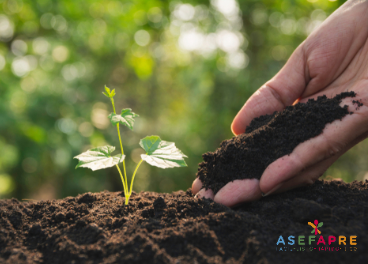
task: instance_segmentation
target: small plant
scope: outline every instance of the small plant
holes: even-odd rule
[[[159,136],[148,136],[140,140],[140,145],[146,152],[146,154],[142,154],[140,162],[137,165],[131,178],[130,189],[129,187],[126,173],[125,158],[123,147],[120,135],[119,125],[121,124],[133,129],[135,119],[138,115],[132,112],[131,108],[122,109],[121,114],[117,116],[115,109],[114,101],[115,89],[111,90],[105,86],[105,90],[104,95],[111,99],[113,111],[108,117],[113,125],[116,125],[121,149],[121,154],[113,156],[111,154],[116,148],[108,145],[91,149],[75,157],[79,162],[76,168],[83,167],[92,169],[93,171],[110,167],[116,166],[121,178],[123,185],[125,197],[125,204],[128,205],[132,191],[134,179],[138,169],[142,162],[145,161],[151,165],[162,168],[182,167],[187,166],[184,160],[185,155],[175,146],[175,143],[161,140]],[[118,164],[123,162],[124,173],[123,175],[118,165]]]

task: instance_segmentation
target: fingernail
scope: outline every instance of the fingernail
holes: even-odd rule
[[[280,189],[280,187],[284,184],[282,183],[279,184],[268,192],[264,194],[265,193],[262,193],[262,197],[265,197],[273,193],[279,189]]]
[[[201,190],[203,190],[202,188],[194,197],[195,198],[199,199],[203,197],[204,196],[200,194],[204,192]]]
[[[202,198],[209,198],[213,199],[213,196],[211,196],[212,191],[210,189],[206,190],[204,188],[200,190],[195,196],[195,198],[199,199]]]

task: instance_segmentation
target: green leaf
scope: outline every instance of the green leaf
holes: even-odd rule
[[[323,226],[323,222],[321,222],[316,226],[318,227],[322,227]]]
[[[79,160],[79,162],[76,168],[83,167],[88,168],[94,171],[97,170],[106,168],[111,167],[121,162],[125,159],[125,155],[121,155],[121,154],[113,156],[111,156],[111,154],[115,149],[115,147],[111,146],[102,146],[104,147],[99,147],[92,149],[89,150],[79,155],[74,157],[75,158]]]
[[[105,91],[108,92],[106,93],[110,95],[110,90],[105,84]]]
[[[120,124],[124,125],[128,127],[132,130],[135,121],[134,118],[140,116],[134,113],[130,111],[133,111],[129,108],[125,108],[127,109],[122,109],[121,114],[122,115],[116,115],[115,113],[111,113],[108,117],[113,125]]]
[[[161,140],[159,136],[149,136],[140,140],[140,145],[146,152],[146,154],[142,154],[141,158],[148,163],[153,166],[164,168],[183,167],[187,166],[184,160],[185,155],[177,148],[176,149],[175,143]]]
[[[107,92],[103,92],[104,95],[110,98],[113,98],[115,95],[115,90],[114,88],[111,92],[110,90],[105,84],[105,91]]]
[[[311,232],[312,233],[316,232],[315,231],[314,228]]]
[[[148,136],[140,140],[140,145],[146,152],[146,154],[150,154],[157,149],[158,146],[162,140],[161,140],[159,136]]]

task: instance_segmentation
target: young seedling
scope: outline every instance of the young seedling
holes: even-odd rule
[[[129,127],[132,131],[135,119],[138,115],[132,112],[131,108],[122,109],[120,116],[116,112],[114,103],[115,89],[111,90],[105,86],[105,90],[104,95],[110,98],[114,112],[108,116],[111,122],[117,129],[120,145],[121,153],[112,157],[112,153],[116,148],[108,145],[91,149],[75,157],[79,162],[76,168],[83,167],[94,170],[93,171],[110,167],[116,166],[121,178],[123,185],[125,197],[125,204],[128,205],[130,197],[132,193],[134,179],[138,169],[144,160],[152,166],[163,168],[183,167],[187,165],[184,160],[185,155],[175,146],[175,143],[161,140],[159,136],[148,136],[140,140],[140,145],[147,153],[141,155],[141,159],[134,170],[129,189],[125,163],[125,156],[120,135],[119,124]],[[121,161],[123,164],[124,173],[123,175],[118,165]]]

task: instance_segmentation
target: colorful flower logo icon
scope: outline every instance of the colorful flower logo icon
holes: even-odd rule
[[[323,222],[318,223],[318,220],[314,220],[314,224],[310,222],[308,222],[308,226],[309,224],[314,230],[311,231],[312,234],[314,232],[316,236],[318,234],[316,233],[321,234],[321,232],[318,228],[322,227],[323,226]]]

